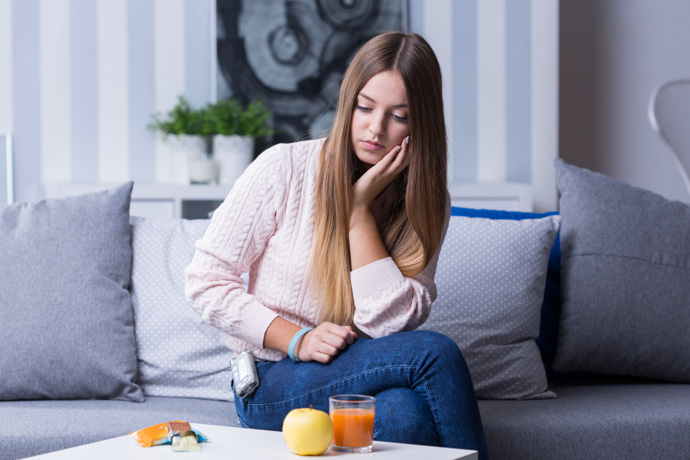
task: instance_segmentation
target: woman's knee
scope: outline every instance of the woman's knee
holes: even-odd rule
[[[432,355],[439,358],[443,361],[460,361],[464,364],[464,358],[461,351],[455,342],[444,334],[433,331],[413,331],[412,341],[419,348],[423,349]]]
[[[418,334],[410,340],[415,343],[419,351],[423,351],[427,365],[427,369],[431,372],[435,371],[452,374],[459,385],[462,381],[466,385],[471,385],[471,379],[469,369],[461,351],[455,342],[451,339],[443,334],[433,331],[413,331]]]
[[[430,408],[426,401],[414,391],[408,388],[391,388],[376,394],[376,411],[374,436],[376,440],[414,444],[429,445],[439,445],[438,435]]]

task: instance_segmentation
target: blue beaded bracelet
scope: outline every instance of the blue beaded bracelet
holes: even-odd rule
[[[289,357],[296,362],[300,362],[299,358],[294,355],[294,350],[300,338],[307,333],[314,329],[310,327],[304,327],[294,335],[289,345],[288,352]]]

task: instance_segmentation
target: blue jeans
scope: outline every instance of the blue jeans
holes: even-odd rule
[[[363,394],[376,396],[376,410],[374,436],[375,440],[441,446],[478,450],[480,459],[488,458],[482,423],[470,375],[462,354],[454,342],[442,334],[426,331],[408,331],[377,339],[358,339],[327,364],[315,362],[294,362],[288,358],[278,362],[263,361],[256,364],[261,384],[253,394],[243,399],[235,398],[236,411],[241,423],[246,427],[279,431],[284,418],[291,409],[311,406],[328,413],[328,396],[339,394]]]

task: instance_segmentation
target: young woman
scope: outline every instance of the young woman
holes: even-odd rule
[[[260,155],[243,174],[215,214],[186,271],[188,300],[208,323],[228,333],[227,347],[238,353],[248,349],[256,356],[260,385],[249,397],[235,399],[238,416],[243,426],[280,431],[284,417],[291,409],[311,406],[328,412],[328,396],[349,393],[376,396],[375,440],[476,449],[486,458],[484,435],[471,379],[459,349],[449,338],[433,332],[413,331],[426,320],[436,293],[434,275],[450,212],[450,201],[446,186],[446,142],[440,66],[429,44],[419,35],[391,32],[374,37],[357,52],[343,79],[334,125],[327,138],[274,146]],[[243,289],[242,273],[249,272],[248,290]]]

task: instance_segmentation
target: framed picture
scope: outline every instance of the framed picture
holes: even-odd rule
[[[216,0],[216,50],[217,54],[216,95],[218,99],[236,97],[246,103],[256,98],[261,99],[273,113],[273,127],[278,131],[271,142],[292,142],[297,140],[322,137],[330,128],[336,106],[341,79],[353,55],[362,44],[377,34],[391,30],[408,30],[408,9],[407,0]]]
[[[13,188],[12,173],[13,169],[12,162],[12,143],[11,134],[7,133],[0,133],[0,205],[13,203]]]

